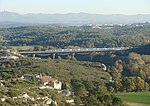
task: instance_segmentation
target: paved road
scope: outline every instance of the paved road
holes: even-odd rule
[[[81,53],[96,52],[111,51],[118,51],[130,49],[129,47],[119,47],[117,48],[89,48],[75,49],[59,49],[53,50],[39,51],[23,51],[17,52],[20,54],[50,54],[65,53]]]

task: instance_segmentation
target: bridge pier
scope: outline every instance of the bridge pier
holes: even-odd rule
[[[32,57],[35,57],[35,54],[33,54]]]
[[[91,56],[90,58],[91,62],[93,60],[93,56]]]
[[[90,53],[90,61],[93,61],[94,53]]]
[[[72,53],[72,57],[74,58],[75,54],[76,53]]]
[[[52,59],[54,60],[56,56],[56,54],[52,54]]]

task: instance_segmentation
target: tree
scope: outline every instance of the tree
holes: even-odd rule
[[[65,103],[65,105],[63,106],[73,106],[69,103]]]
[[[115,85],[113,85],[115,90],[117,92],[121,90],[122,84],[120,81],[114,81],[114,83],[113,84]]]
[[[108,105],[111,101],[111,96],[109,95],[105,95],[103,96],[104,102]]]
[[[65,82],[63,82],[62,85],[61,89],[63,90],[67,89],[67,86]]]
[[[2,78],[6,80],[11,78],[11,75],[5,72],[2,72]]]
[[[32,76],[31,81],[34,81],[32,82],[36,85],[37,84],[37,80],[35,76]]]
[[[85,106],[101,106],[102,105],[100,101],[94,96],[91,95],[91,96],[86,97],[85,103],[84,101]]]
[[[139,67],[137,63],[132,63],[129,65],[129,69],[132,75],[137,76],[138,76],[139,71]]]
[[[114,80],[116,81],[120,81],[121,75],[121,74],[114,66],[112,69],[112,73],[111,73]]]
[[[9,64],[6,65],[8,66],[6,67],[11,68],[11,65]]]
[[[123,70],[122,61],[121,60],[117,60],[115,63],[115,66],[117,70],[121,73]]]
[[[142,57],[138,54],[133,52],[129,54],[129,59],[132,61],[137,63],[138,65],[145,64],[145,63],[142,59]]]
[[[2,64],[2,69],[5,69],[6,68],[5,64]]]
[[[150,87],[148,83],[146,82],[145,81],[144,90],[145,91],[149,91]]]
[[[48,106],[56,106],[54,102],[50,102],[52,103]]]
[[[99,86],[98,89],[98,95],[105,95],[103,94],[107,93],[107,88],[104,86]]]
[[[134,80],[136,81],[136,85],[137,91],[143,91],[145,86],[144,80],[139,77],[138,77]]]
[[[128,81],[126,87],[127,87],[127,91],[135,91],[136,87],[135,83],[135,79],[132,77],[127,79]]]
[[[45,48],[44,50],[42,46],[35,46],[33,49],[33,51],[40,51],[45,50]]]
[[[119,98],[115,97],[114,99],[113,97],[112,104],[114,106],[122,106],[123,104],[122,105],[122,100]]]
[[[76,96],[74,99],[74,103],[77,105],[81,104],[81,101],[80,96]]]
[[[76,57],[72,56],[71,55],[71,60],[76,60]]]
[[[83,82],[79,79],[71,79],[71,84],[73,87],[74,91],[77,96],[80,96],[86,94],[86,90],[84,84],[81,83]]]
[[[62,59],[59,55],[58,58],[58,60],[61,60]]]
[[[67,55],[66,59],[71,60],[72,57],[69,55]]]
[[[135,91],[136,90],[135,79],[134,77],[127,77],[122,80],[123,89],[130,92],[133,91]]]
[[[17,90],[13,89],[11,89],[8,91],[8,95],[11,97],[15,97],[19,95],[19,91],[18,93]]]

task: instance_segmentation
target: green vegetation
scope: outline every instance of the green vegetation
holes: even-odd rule
[[[33,48],[33,46],[8,46],[8,47],[13,49],[16,50],[32,50]]]
[[[7,94],[7,96],[13,97],[19,95],[23,93],[22,91],[26,91],[29,95],[36,96],[27,90],[29,87],[31,83],[32,83],[31,87],[35,88],[39,85],[36,82],[36,80],[32,80],[27,83],[20,81],[22,82],[11,81],[12,79],[21,77],[24,74],[39,74],[52,76],[54,78],[58,79],[63,82],[64,82],[65,87],[62,88],[65,89],[63,90],[68,89],[74,92],[75,96],[77,96],[78,97],[74,98],[76,104],[90,104],[90,106],[98,105],[122,105],[122,101],[125,99],[120,100],[118,95],[117,94],[117,98],[110,94],[117,92],[138,92],[149,91],[150,85],[149,87],[150,82],[149,77],[149,55],[140,55],[136,53],[131,52],[128,56],[124,55],[124,59],[126,56],[127,60],[128,61],[126,61],[115,59],[113,64],[109,66],[107,66],[107,70],[103,70],[102,64],[98,62],[93,62],[79,61],[72,59],[69,58],[65,59],[60,58],[53,60],[49,58],[47,59],[35,59],[25,57],[18,60],[1,61],[1,65],[0,70],[2,71],[1,73],[1,79],[6,81],[6,85],[4,82],[3,84],[8,87],[9,91],[1,91],[2,95]],[[39,95],[52,95],[53,90],[51,93],[39,93]],[[62,103],[64,99],[60,99],[62,100],[57,100],[60,104]],[[59,99],[64,97],[57,94],[54,95],[60,96]],[[119,58],[119,53],[114,54]],[[110,60],[114,58],[114,55],[113,57],[109,56]],[[16,86],[20,90],[16,91]],[[93,56],[102,55],[101,54],[97,54]],[[102,54],[104,57],[104,55],[108,55],[107,53],[106,54]],[[35,90],[38,94],[38,91],[34,89],[32,90]],[[4,70],[6,71],[4,73],[3,70]],[[139,64],[137,65],[134,64]]]
[[[150,106],[150,92],[131,92],[129,93],[120,93],[114,94],[118,97],[121,98],[123,102],[127,102],[136,103],[149,104]]]
[[[42,100],[48,100],[47,97],[53,101],[50,105],[55,106],[55,102],[57,102],[59,106],[71,106],[72,104],[64,102],[67,100],[73,99],[76,106],[83,104],[86,106],[121,106],[123,105],[122,101],[128,102],[132,102],[150,104],[149,100],[150,96],[150,51],[150,30],[149,32],[150,24],[146,22],[143,26],[137,27],[133,24],[134,25],[119,26],[115,26],[111,29],[94,29],[88,26],[82,26],[78,27],[74,26],[69,27],[51,26],[31,26],[11,28],[1,28],[0,31],[6,42],[0,43],[5,46],[1,48],[0,56],[2,57],[0,61],[0,100],[0,105],[10,105],[15,106],[33,104],[37,104],[41,105],[43,104]],[[97,52],[86,54],[75,54],[74,56],[67,54],[66,56],[62,55],[56,54],[56,59],[51,59],[52,55],[43,55],[39,54],[32,58],[27,56],[23,57],[20,55],[18,59],[11,60],[7,60],[7,56],[11,56],[15,54],[8,51],[8,49],[14,52],[16,50],[20,50],[43,51],[52,49],[63,48],[83,48],[87,47],[91,48],[96,47],[120,47],[122,46],[138,46],[137,48],[131,49],[127,51],[107,52],[103,52],[97,53]],[[50,76],[53,78],[57,79],[63,83],[61,92],[53,89],[41,89],[38,87],[43,86],[42,81],[37,80],[35,76],[31,77],[27,80],[22,80],[21,76],[25,74],[36,74],[46,76]],[[16,99],[16,97],[20,97],[23,95],[27,96],[28,99]],[[71,96],[65,96],[69,91],[71,92]],[[123,93],[117,93],[119,92],[125,92]],[[115,94],[115,96],[110,94]],[[45,98],[47,99],[40,99]]]
[[[46,47],[51,46],[58,48],[65,48],[69,46],[76,46],[85,48],[86,47],[117,47],[128,46],[126,47],[141,45],[149,43],[150,39],[150,34],[149,30],[150,26],[147,22],[147,24],[143,24],[143,26],[137,27],[134,25],[119,26],[115,26],[111,29],[93,29],[92,27],[86,26],[79,26],[81,27],[74,26],[70,27],[50,26],[28,26],[24,27],[8,28],[4,28],[0,29],[1,35],[2,36],[6,39],[10,41],[3,44],[3,45],[20,46],[26,46],[37,45]]]
[[[4,61],[0,68],[1,69],[3,70],[4,69],[14,73],[14,76],[18,77],[19,76],[26,73],[41,73],[44,75],[49,75],[55,78],[59,78],[58,79],[69,83],[71,79],[75,77],[78,78],[85,80],[94,81],[98,81],[96,82],[103,83],[109,81],[110,77],[109,73],[102,70],[101,65],[101,63],[96,63],[97,65],[90,67],[93,64],[90,62],[82,62],[74,60],[59,60],[41,59],[37,59],[23,58],[23,59],[15,61],[14,60],[10,61]]]

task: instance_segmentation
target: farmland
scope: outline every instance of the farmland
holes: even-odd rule
[[[131,93],[118,93],[115,95],[123,100],[123,102],[139,103],[144,104],[149,104],[150,106],[150,92],[133,92]]]

